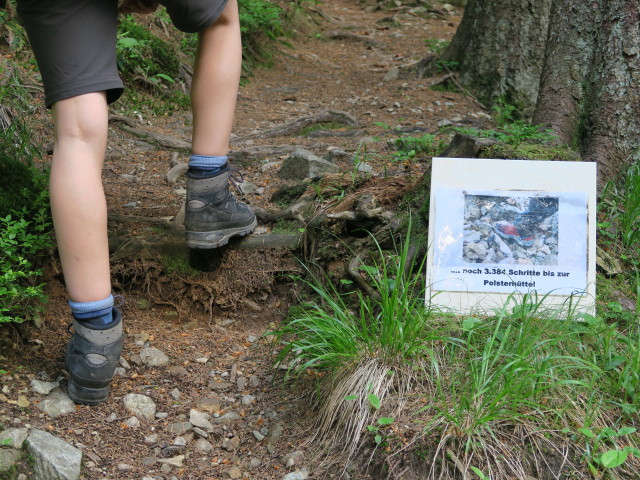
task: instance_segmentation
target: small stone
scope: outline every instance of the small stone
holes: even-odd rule
[[[194,427],[193,429],[194,433],[201,437],[206,438],[208,438],[209,434],[207,432],[202,429],[198,427]]]
[[[224,476],[227,478],[237,479],[242,477],[242,473],[240,469],[236,466],[234,466],[224,471]]]
[[[177,456],[165,459],[158,459],[158,462],[165,464],[174,466],[178,467],[182,467],[185,456],[186,455],[179,455]]]
[[[156,462],[157,464],[157,459],[154,457],[146,457],[142,459],[142,462],[143,466],[148,467],[154,465]]]
[[[238,448],[240,443],[240,441],[239,437],[235,436],[234,437],[224,440],[222,446],[223,449],[228,451],[232,451]]]
[[[211,381],[213,382],[209,382],[208,386],[211,390],[220,391],[225,391],[230,389],[233,385],[232,383],[228,382],[223,382]]]
[[[127,427],[134,429],[137,429],[141,427],[141,423],[140,421],[137,417],[133,416],[126,420],[124,423]]]
[[[27,408],[30,404],[30,403],[27,397],[23,395],[19,395],[17,399],[16,405],[21,408]]]
[[[171,471],[171,465],[165,463],[161,465],[160,470],[163,473],[170,473]]]
[[[55,418],[74,412],[76,408],[75,403],[71,400],[67,394],[61,391],[57,391],[52,393],[37,404],[37,407],[52,418]]]
[[[242,391],[246,389],[248,383],[248,379],[245,377],[239,377],[236,382],[238,391]]]
[[[165,353],[158,349],[151,347],[144,347],[140,352],[140,358],[143,364],[150,366],[163,366],[169,364],[169,357]]]
[[[269,442],[274,442],[278,440],[282,435],[283,431],[283,427],[282,425],[277,423],[277,424],[272,425],[269,430],[268,436]]]
[[[167,429],[171,434],[176,435],[182,435],[188,431],[192,430],[193,426],[191,422],[177,422],[169,425]]]
[[[295,451],[291,453],[286,455],[282,458],[282,463],[288,467],[290,467],[296,464],[300,464],[302,461],[304,454],[302,451]]]
[[[209,420],[209,415],[205,413],[200,412],[194,409],[190,409],[190,423],[193,425],[201,428],[208,432],[213,431],[213,426]]]
[[[171,397],[175,400],[177,401],[181,399],[182,393],[176,388],[174,388],[170,393]]]
[[[247,337],[247,341],[251,343],[252,343],[256,342],[257,338],[257,337],[253,335],[250,335]]]
[[[241,404],[244,406],[248,406],[256,402],[256,397],[252,395],[244,395],[241,400]]]
[[[203,364],[206,364],[208,362],[209,358],[207,357],[200,357],[195,359],[195,362]]]
[[[129,202],[123,205],[123,207],[128,208],[133,208],[137,207],[137,202],[133,201],[135,202]]]
[[[206,440],[201,438],[196,441],[194,445],[197,450],[203,453],[208,453],[212,451],[213,451],[213,447],[211,443]]]
[[[119,463],[117,466],[117,470],[122,471],[127,471],[134,470],[135,468],[134,466],[124,463]]]
[[[130,364],[128,362],[125,358],[121,356],[119,359],[119,363],[122,368],[127,369],[127,370],[131,368]]]
[[[114,375],[122,377],[126,376],[127,373],[125,368],[121,367],[116,367],[114,371]]]
[[[169,413],[165,412],[157,412],[155,415],[156,418],[161,419],[167,418],[169,415]]]
[[[249,377],[249,384],[251,387],[255,387],[259,386],[260,382],[260,381],[256,375],[253,375]]]
[[[180,377],[184,377],[188,375],[188,372],[186,368],[182,366],[173,366],[169,367],[169,373],[173,376]]]
[[[255,457],[252,457],[250,461],[250,464],[252,468],[256,468],[260,466],[262,464],[261,460]]]
[[[125,409],[136,416],[136,417],[151,421],[155,418],[156,408],[156,404],[150,397],[140,394],[135,394],[131,393],[124,396],[123,400]]]
[[[282,480],[305,480],[309,477],[309,473],[307,469],[305,468],[306,469],[299,470],[295,472],[292,472],[287,474],[282,477]]]
[[[265,436],[261,432],[254,430],[252,433],[256,440],[260,441],[264,440]]]
[[[34,392],[38,394],[44,395],[48,395],[53,390],[59,386],[57,382],[46,382],[34,379],[31,382],[31,387]]]
[[[180,436],[179,436],[175,438],[173,442],[173,445],[180,446],[186,446],[187,444],[187,442],[184,437]]]
[[[10,428],[1,432],[0,433],[0,445],[10,447],[18,450],[22,449],[23,445],[27,438],[29,433],[28,429],[24,428]]]
[[[229,424],[234,422],[240,419],[241,418],[239,414],[235,412],[229,412],[219,417],[214,419],[213,422],[215,424]]]
[[[150,435],[149,435],[144,438],[144,442],[148,444],[152,444],[157,442],[159,437],[158,434],[152,434]]]

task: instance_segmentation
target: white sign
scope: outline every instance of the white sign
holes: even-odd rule
[[[595,226],[596,172],[594,163],[435,158],[433,162],[430,215],[427,300],[455,311],[470,313],[500,307],[512,293],[535,293],[547,303],[560,304],[571,298],[573,306],[578,302],[578,310],[591,312],[595,304]]]

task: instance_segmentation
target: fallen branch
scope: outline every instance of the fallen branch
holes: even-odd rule
[[[165,148],[190,151],[191,147],[191,142],[190,142],[160,133],[137,127],[134,121],[127,117],[119,115],[110,115],[109,120],[116,123],[120,129],[132,134],[145,141],[159,145]]]
[[[360,272],[361,260],[357,254],[349,263],[348,268],[348,272],[360,288],[365,291],[368,295],[376,300],[380,301],[381,297],[380,293],[374,290],[363,278]]]
[[[298,133],[305,128],[312,125],[320,123],[337,123],[358,128],[359,124],[355,117],[346,112],[325,110],[312,115],[303,117],[277,127],[272,128],[268,130],[235,138],[233,142],[240,142],[251,139],[293,135]]]

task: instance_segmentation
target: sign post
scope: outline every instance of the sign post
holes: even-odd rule
[[[478,159],[434,158],[432,168],[430,207],[429,244],[427,263],[427,302],[460,314],[487,313],[503,306],[513,294],[535,293],[538,301],[550,307],[570,306],[580,312],[595,313],[596,185],[596,163]]]

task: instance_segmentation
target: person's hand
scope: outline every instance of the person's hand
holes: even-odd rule
[[[159,5],[159,2],[154,0],[122,0],[119,6],[119,11],[126,14],[131,13],[135,13],[146,14],[151,13],[158,9]]]

